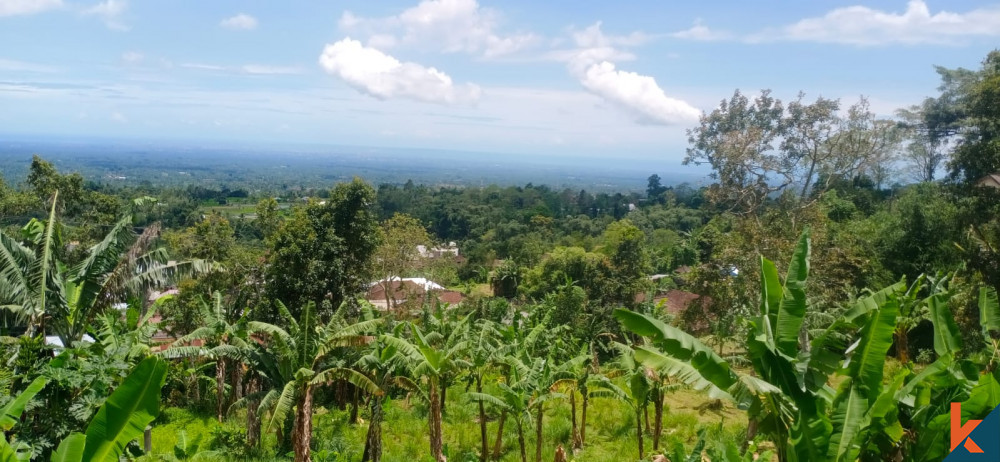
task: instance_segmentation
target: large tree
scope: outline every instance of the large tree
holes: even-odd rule
[[[430,238],[424,226],[416,219],[408,215],[397,213],[383,223],[379,229],[380,243],[374,255],[375,274],[379,279],[379,283],[383,288],[388,309],[395,309],[395,300],[393,288],[393,282],[409,275],[418,265],[422,257],[418,251],[417,245],[426,246],[430,244]]]
[[[376,218],[374,189],[356,177],[352,182],[337,185],[325,202],[313,202],[296,210],[292,216],[274,236],[270,267],[267,271],[268,294],[273,298],[285,301],[292,307],[300,307],[311,301],[321,308],[321,315],[328,318],[330,309],[321,307],[336,307],[367,287],[372,273],[372,257],[378,245],[378,224]]]

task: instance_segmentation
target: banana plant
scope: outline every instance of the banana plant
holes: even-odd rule
[[[107,399],[87,426],[85,433],[73,432],[60,443],[50,459],[54,462],[90,462],[118,460],[127,444],[139,437],[147,426],[158,416],[160,393],[166,378],[167,363],[161,359],[150,357],[140,362],[113,393]],[[45,379],[36,379],[24,392],[7,405],[0,409],[0,428],[9,429],[19,416],[27,402],[43,388]],[[0,462],[19,462],[27,460],[28,452],[15,450],[5,439],[0,439]]]
[[[310,458],[312,431],[312,402],[315,389],[343,379],[371,394],[381,394],[380,388],[362,373],[352,368],[328,364],[330,360],[339,349],[365,346],[376,339],[372,334],[383,320],[378,318],[365,320],[352,324],[344,323],[338,315],[347,304],[342,304],[333,320],[324,326],[318,324],[315,313],[315,303],[309,302],[301,311],[300,319],[295,319],[284,304],[276,302],[277,308],[289,330],[268,323],[256,321],[248,322],[247,329],[250,334],[262,340],[249,350],[230,348],[219,351],[245,360],[264,378],[267,386],[258,392],[245,396],[232,405],[230,409],[237,409],[260,399],[257,411],[260,415],[271,412],[270,418],[265,426],[264,433],[278,430],[283,426],[286,437],[291,426],[291,443],[296,462],[307,462]]]
[[[904,371],[883,384],[885,359],[893,340],[899,314],[899,298],[906,290],[905,284],[898,283],[860,299],[811,341],[807,341],[803,323],[808,306],[805,288],[809,270],[810,238],[806,230],[796,247],[783,285],[773,262],[761,257],[761,301],[759,314],[749,320],[747,346],[755,376],[740,374],[728,363],[697,339],[652,317],[619,309],[614,313],[625,328],[646,338],[649,344],[635,347],[636,359],[651,368],[664,371],[684,383],[730,399],[749,412],[751,433],[756,428],[775,443],[779,461],[827,460],[834,461],[855,461],[878,440],[898,446],[902,433],[898,417],[898,401],[907,399],[923,378]],[[834,374],[842,377],[836,389],[829,385]],[[934,318],[936,327],[944,321]]]

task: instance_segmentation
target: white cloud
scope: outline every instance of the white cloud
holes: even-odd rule
[[[470,84],[458,85],[454,84],[450,76],[432,67],[427,67],[411,62],[402,62],[374,48],[364,46],[358,41],[347,37],[335,43],[326,45],[319,59],[320,65],[326,72],[339,78],[358,91],[383,100],[398,97],[427,102],[448,104],[469,103],[477,100],[482,92],[478,86]]]
[[[703,24],[700,19],[695,21],[694,25],[691,28],[671,33],[670,36],[675,38],[700,41],[713,41],[729,39],[733,36],[726,32],[713,30]]]
[[[133,51],[129,51],[122,54],[121,59],[124,63],[131,64],[136,64],[142,62],[145,58],[143,54],[138,52]]]
[[[237,30],[252,30],[256,28],[259,23],[255,17],[242,13],[241,13],[234,16],[224,19],[220,22],[220,26],[228,29]]]
[[[0,58],[0,70],[4,71],[21,72],[44,73],[58,72],[56,68],[49,66],[35,63],[13,60],[9,60]]]
[[[668,125],[687,123],[697,120],[701,112],[686,102],[675,98],[668,97],[652,77],[615,69],[615,64],[605,61],[587,66],[583,74],[578,76],[585,89],[632,113],[641,122]]]
[[[184,68],[200,70],[213,71],[222,71],[227,69],[223,66],[209,64],[197,63],[181,63],[180,67]]]
[[[638,122],[667,125],[687,123],[697,120],[700,114],[699,110],[682,100],[667,96],[653,77],[617,69],[613,61],[635,59],[631,53],[618,49],[615,45],[627,46],[644,43],[646,36],[636,33],[626,36],[609,36],[602,33],[600,21],[584,30],[573,34],[575,43],[582,48],[564,54],[570,73],[576,77],[584,88],[593,94],[633,115]]]
[[[778,29],[767,30],[749,37],[747,41],[789,40],[847,44],[868,46],[897,43],[908,44],[955,42],[958,38],[975,36],[990,37],[1000,36],[1000,7],[981,8],[962,13],[942,11],[932,14],[924,0],[911,0],[903,13],[883,11],[864,6],[851,6],[832,10],[820,17],[808,18]]]
[[[296,67],[276,66],[249,64],[241,67],[242,72],[249,74],[262,75],[287,75],[300,74],[302,70]]]
[[[257,64],[248,64],[240,66],[227,66],[203,63],[182,63],[179,67],[204,71],[259,75],[287,75],[302,74],[302,68],[290,66],[280,66]]]
[[[130,27],[122,23],[120,18],[129,7],[128,0],[106,0],[81,11],[83,15],[100,17],[108,27],[115,30],[126,31],[130,29]]]
[[[532,33],[517,33],[502,35],[497,31],[501,16],[493,9],[481,7],[476,0],[424,0],[417,5],[404,11],[398,15],[380,18],[361,18],[348,11],[344,12],[339,22],[341,30],[368,37],[367,45],[382,48],[402,45],[451,53],[459,52],[480,55],[488,59],[511,54],[537,44],[541,39]]]
[[[38,13],[62,6],[62,0],[0,0],[0,17],[20,15],[28,15]]]
[[[127,123],[129,119],[119,112],[115,111],[110,116],[111,120],[112,120],[118,123]]]
[[[601,30],[602,22],[600,21],[582,30],[575,30],[571,33],[577,46],[587,48],[603,48],[619,46],[625,47],[642,45],[650,40],[650,36],[640,31],[636,31],[626,35],[607,35]]]

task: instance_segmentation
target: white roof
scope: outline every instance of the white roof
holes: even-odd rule
[[[392,277],[371,283],[370,286],[374,286],[386,281],[395,281],[410,282],[423,287],[425,291],[430,290],[442,290],[446,288],[437,283],[425,278],[404,278]]]
[[[58,336],[45,336],[45,343],[50,346],[53,346],[59,348],[63,348],[64,346],[61,340]],[[86,334],[84,334],[81,341],[88,343],[93,343],[95,342],[94,338]]]

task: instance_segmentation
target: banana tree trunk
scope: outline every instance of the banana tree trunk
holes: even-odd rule
[[[585,445],[585,439],[587,420],[587,415],[589,399],[588,392],[583,392],[582,395],[582,410],[580,430],[580,449]]]
[[[539,403],[536,419],[536,452],[535,456],[536,462],[541,462],[542,457],[543,429],[544,403]]]
[[[637,438],[639,454],[639,458],[640,460],[644,458],[644,447],[642,418],[642,414],[641,410],[637,406],[635,410],[636,416],[637,434]]]
[[[481,443],[481,447],[480,462],[486,462],[489,456],[488,449],[488,440],[486,415],[484,402],[480,399],[478,403]],[[482,393],[482,375],[476,377],[476,393]]]
[[[523,422],[519,420],[517,424],[518,435],[518,439],[520,450],[521,462],[527,462],[526,449],[525,445],[525,441],[523,429]]]
[[[908,338],[906,327],[898,326],[895,335],[897,357],[900,363],[905,364],[909,363]]]
[[[655,395],[654,410],[655,414],[654,421],[653,446],[653,450],[656,451],[659,449],[659,444],[662,433],[663,412],[665,395],[661,388]]]
[[[223,422],[225,403],[225,383],[226,373],[225,358],[219,357],[216,362],[216,381],[217,418],[219,423]]]
[[[505,421],[507,417],[507,411],[503,410],[498,421],[497,434],[495,439],[492,457],[494,461],[499,461],[501,456],[503,435]]]
[[[580,448],[580,437],[578,432],[577,421],[576,402],[575,398],[576,394],[576,390],[571,390],[570,393],[571,419],[572,424],[571,431],[571,451]]]
[[[430,385],[429,402],[430,406],[429,419],[429,438],[431,455],[435,462],[445,462],[443,454],[442,416],[441,403],[438,378],[433,376],[430,381]]]
[[[232,371],[233,391],[233,395],[230,403],[240,400],[243,396],[243,390],[244,372],[242,363],[235,363]]]
[[[380,462],[382,454],[382,444],[381,423],[383,419],[382,401],[381,397],[372,397],[370,402],[371,418],[367,434],[365,447],[362,458],[362,462]]]
[[[311,441],[312,389],[311,385],[306,384],[302,390],[301,395],[296,406],[296,412],[292,435],[293,443],[294,458],[295,462],[311,462],[311,456],[310,451]]]
[[[651,429],[649,416],[648,409],[648,399],[642,403],[642,409],[645,425],[645,431],[648,435],[652,433]]]
[[[352,401],[348,424],[352,425],[356,425],[358,423],[359,405],[359,400],[360,388],[351,386],[353,390],[352,397]]]
[[[446,397],[449,384],[450,381],[446,379],[443,379],[440,384],[440,406],[442,417],[446,412]]]
[[[260,436],[261,424],[258,412],[259,400],[251,400],[247,405],[247,445],[252,448],[258,447],[260,440]],[[259,378],[255,376],[250,376],[248,383],[248,394],[258,393],[259,389]]]

